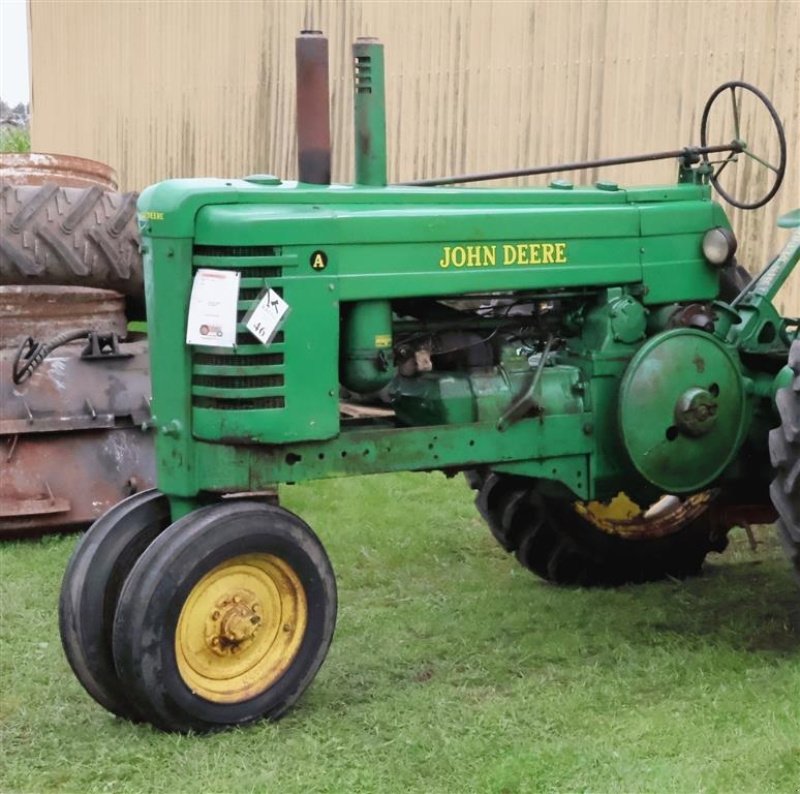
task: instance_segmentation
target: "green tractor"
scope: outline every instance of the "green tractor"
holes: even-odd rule
[[[700,145],[672,152],[527,170],[536,174],[665,157],[677,160],[676,185],[624,188],[607,181],[583,188],[561,178],[542,188],[484,189],[450,186],[512,173],[464,176],[407,185],[387,185],[382,46],[372,38],[354,44],[356,175],[353,185],[331,185],[326,39],[312,32],[298,38],[299,182],[259,174],[240,180],[170,180],[148,188],[139,200],[151,358],[158,489],[134,495],[106,512],[81,539],[65,574],[60,605],[61,635],[68,660],[85,689],[111,712],[167,730],[204,731],[283,715],[311,683],[332,641],[337,607],[335,578],[325,550],[308,524],[277,504],[279,484],[397,470],[463,472],[476,492],[476,505],[500,545],[538,576],[562,585],[606,586],[696,574],[709,552],[723,550],[731,526],[776,520],[794,567],[800,569],[800,349],[797,320],[780,316],[772,300],[800,257],[800,210],[783,216],[779,225],[792,230],[784,249],[753,279],[736,263],[736,239],[712,186],[736,206],[759,207],[778,191],[786,166],[786,143],[779,117],[763,93],[741,81],[721,85],[705,105]],[[764,109],[776,140],[772,152],[752,152],[740,128],[745,99]],[[736,199],[728,181],[739,161],[764,169],[763,197],[746,203]],[[730,143],[710,144],[707,129],[720,109],[732,125]]]

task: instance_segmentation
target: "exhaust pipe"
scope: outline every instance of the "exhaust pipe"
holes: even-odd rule
[[[313,184],[331,184],[331,144],[329,98],[328,41],[321,31],[305,30],[296,39],[297,119],[298,153],[298,181]]]

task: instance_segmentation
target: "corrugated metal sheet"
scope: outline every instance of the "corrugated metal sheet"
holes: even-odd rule
[[[293,37],[303,28],[323,29],[330,38],[335,180],[352,179],[350,44],[359,35],[376,35],[386,44],[390,180],[400,180],[668,149],[699,142],[699,118],[706,98],[717,84],[735,78],[755,83],[771,96],[785,123],[791,162],[786,182],[776,201],[761,211],[733,213],[745,264],[756,269],[780,246],[784,234],[773,229],[776,215],[800,205],[800,3],[787,0],[764,2],[535,2],[312,0],[301,2],[31,2],[33,145],[37,150],[66,152],[107,161],[119,171],[123,188],[137,188],[166,177],[271,172],[290,179],[295,173]],[[601,174],[625,185],[673,180],[674,162],[617,167]],[[765,115],[749,137],[770,153]],[[799,276],[786,287],[787,305],[800,311]],[[585,182],[599,177],[593,171],[574,178]],[[742,170],[741,181],[754,182],[754,172]]]

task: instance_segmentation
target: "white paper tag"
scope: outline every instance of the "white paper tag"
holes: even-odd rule
[[[235,347],[236,341],[237,307],[239,288],[240,272],[200,268],[196,273],[193,283],[188,314],[186,343],[192,345],[202,345],[220,347]]]
[[[262,294],[258,300],[245,316],[244,321],[247,328],[259,341],[266,345],[272,341],[280,325],[290,311],[290,306],[272,288],[267,288]]]

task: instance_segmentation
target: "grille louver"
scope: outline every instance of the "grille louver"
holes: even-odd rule
[[[281,279],[282,267],[268,263],[269,258],[281,257],[281,249],[273,246],[220,246],[194,245],[193,267],[238,270],[241,274],[237,320],[236,348],[232,349],[214,348],[195,348],[192,360],[192,404],[194,408],[221,411],[239,411],[276,410],[285,408],[284,334],[281,330],[267,349],[246,330],[242,320],[266,285],[282,295]]]

